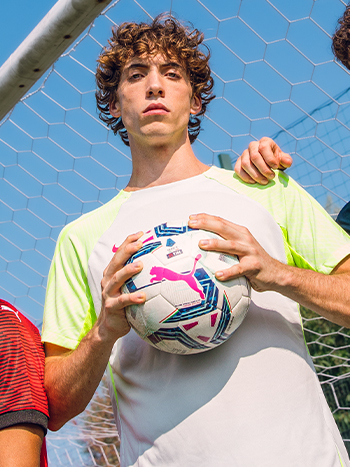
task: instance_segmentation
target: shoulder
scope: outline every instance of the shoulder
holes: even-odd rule
[[[39,329],[15,307],[4,300],[0,300],[0,322],[2,338],[0,339],[2,348],[6,348],[12,352],[18,353],[24,350],[29,354],[33,354],[36,352],[43,353],[43,349]]]
[[[116,196],[106,203],[95,209],[91,211],[80,216],[80,217],[66,225],[62,230],[60,236],[63,237],[72,234],[72,235],[81,233],[82,232],[86,232],[86,229],[90,230],[95,228],[98,223],[103,223],[108,222],[110,216],[112,216],[116,214],[119,208],[129,197],[129,193],[121,191]]]
[[[269,212],[278,224],[285,225],[285,213],[287,194],[288,191],[296,191],[298,184],[284,173],[279,171],[275,171],[276,177],[266,185],[253,184],[249,184],[243,181],[232,171],[218,168],[213,166],[205,175],[210,178],[238,193],[252,200]]]
[[[40,334],[38,328],[25,316],[14,306],[8,302],[4,300],[0,299],[0,319],[2,331],[5,327],[8,331],[10,329],[18,331],[18,330],[25,329],[29,332],[36,338],[38,337],[40,340]]]
[[[78,250],[77,253],[82,253],[79,250],[79,245],[83,245],[90,252],[99,237],[111,224],[118,213],[120,207],[131,195],[121,190],[118,195],[102,206],[88,213],[84,214],[77,219],[66,225],[62,230],[58,238],[56,251],[62,248],[68,248],[73,245]]]
[[[240,193],[248,194],[250,197],[259,196],[259,194],[266,193],[268,194],[273,192],[282,191],[289,188],[294,188],[299,185],[284,172],[277,170],[275,172],[276,177],[266,185],[261,185],[257,183],[251,184],[245,182],[237,176],[233,170],[222,169],[215,166],[212,166],[204,175],[208,178],[215,180],[219,183],[223,184]]]
[[[233,171],[213,167],[207,172],[207,176],[216,180],[220,183],[224,184],[237,192],[255,200],[272,214],[279,224],[285,224],[289,213],[297,210],[301,203],[304,207],[303,211],[308,208],[318,210],[324,210],[315,199],[291,177],[282,171],[275,170],[275,178],[265,185],[253,184],[249,184],[241,180]]]

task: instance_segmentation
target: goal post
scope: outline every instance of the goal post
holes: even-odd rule
[[[76,39],[112,0],[58,0],[57,2],[2,66],[0,70],[0,119],[1,121],[14,106],[30,89],[45,72]]]

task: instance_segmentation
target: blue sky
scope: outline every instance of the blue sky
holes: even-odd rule
[[[33,1],[23,0],[14,0],[10,1],[4,1],[0,2],[0,16],[1,20],[0,37],[0,41],[1,45],[0,50],[0,62],[2,65],[8,57],[20,44],[37,24],[51,8],[56,2],[55,0],[37,0]]]

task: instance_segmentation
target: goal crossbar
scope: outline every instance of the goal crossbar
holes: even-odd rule
[[[46,71],[102,11],[113,0],[58,0],[57,2],[3,65],[0,69],[0,122],[14,106],[31,88]]]

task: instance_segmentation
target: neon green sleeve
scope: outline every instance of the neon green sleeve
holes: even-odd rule
[[[346,233],[329,215],[312,196],[311,196],[292,179],[282,172],[279,172],[277,177],[276,184],[284,200],[284,209],[285,213],[284,218],[280,212],[276,212],[276,216],[284,221],[280,226],[286,229],[286,237],[289,248],[294,264],[299,267],[312,269],[322,273],[329,274],[341,260],[350,254],[350,238]],[[270,204],[274,204],[274,200],[270,198]],[[270,207],[272,212],[277,209]]]
[[[58,239],[48,278],[44,311],[42,340],[70,349],[75,349],[81,340],[89,331],[96,320],[97,316],[88,282],[88,264],[91,253],[97,241],[113,221],[122,203],[130,196],[122,192],[113,199],[101,207],[81,217],[64,228]]]
[[[73,223],[63,229],[59,237],[49,274],[46,293],[43,327],[42,340],[46,342],[50,342],[73,350],[77,346],[84,327],[91,328],[96,316],[87,280],[87,273],[88,253],[75,233],[76,227]]]
[[[328,214],[315,199],[311,196],[292,179],[282,172],[276,171],[276,178],[265,186],[256,184],[252,185],[247,184],[238,178],[233,172],[220,169],[213,167],[213,178],[236,191],[253,199],[265,208],[272,216],[280,227],[283,235],[287,263],[305,269],[310,269],[327,274],[344,258],[350,254],[350,238],[346,233]]]

